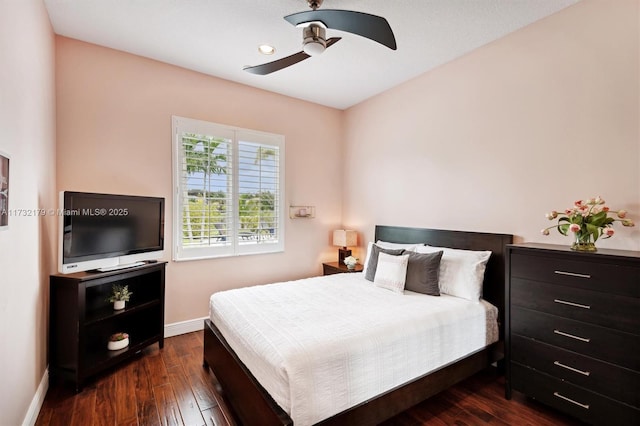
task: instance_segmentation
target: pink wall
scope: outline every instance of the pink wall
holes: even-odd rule
[[[166,324],[208,316],[208,296],[217,290],[314,275],[321,273],[321,261],[332,260],[336,254],[330,244],[330,232],[341,225],[341,143],[342,115],[341,111],[278,95],[136,56],[58,36],[56,42],[57,126],[57,189],[159,196],[166,196],[165,260],[171,260],[172,228],[172,161],[171,116],[175,115],[285,135],[286,143],[286,204],[316,205],[316,219],[286,219],[286,245],[284,253],[256,256],[168,263]]]
[[[554,15],[347,110],[345,118],[345,188],[343,200],[343,223],[359,230],[371,240],[375,223],[516,234],[517,240],[570,244],[569,238],[556,234],[544,238],[539,230],[552,224],[543,217],[547,211],[568,207],[577,199],[601,195],[613,208],[628,210],[638,225],[634,228],[615,227],[618,234],[597,246],[640,250],[639,35],[638,0],[601,1],[585,0]]]
[[[554,208],[562,208],[576,198],[603,195],[613,207],[628,209],[640,223],[639,0],[596,1],[586,0],[344,112],[248,87],[123,53],[53,35],[43,3],[37,0],[0,2],[0,150],[11,155],[11,209],[49,208],[56,205],[58,189],[156,195],[167,197],[167,247],[165,260],[171,260],[171,114],[286,135],[287,203],[316,205],[317,218],[312,220],[286,220],[286,253],[168,264],[166,323],[172,323],[207,316],[207,297],[216,290],[319,274],[321,262],[335,258],[335,250],[330,244],[331,231],[344,224],[360,230],[364,240],[372,238],[375,223],[513,233],[521,240],[569,244],[567,237],[539,235],[539,229],[548,225],[543,213]],[[2,351],[0,395],[1,419],[9,424],[33,423],[46,388],[48,276],[55,268],[56,235],[55,218],[13,218],[9,230],[0,231],[0,341],[11,342],[12,351]],[[599,246],[640,250],[640,228],[618,228],[614,237]]]
[[[55,148],[54,37],[43,2],[39,0],[0,1],[0,151],[10,155],[9,208],[22,213],[9,216],[9,229],[0,230],[0,375],[0,423],[8,425],[30,424],[35,420],[46,391],[48,295],[48,280],[54,264],[55,217],[25,216],[39,209],[45,209],[54,202],[55,186]]]
[[[167,217],[171,219],[171,114],[286,135],[287,151],[287,203],[316,205],[316,220],[286,220],[286,253],[252,257],[250,270],[245,257],[174,263],[168,265],[166,320],[168,324],[207,315],[206,299],[212,291],[318,274],[320,261],[333,259],[335,253],[330,244],[330,232],[343,223],[360,231],[364,241],[372,237],[375,223],[512,233],[520,240],[569,244],[568,239],[557,235],[542,237],[538,231],[549,224],[543,216],[547,210],[563,208],[577,198],[601,195],[615,208],[625,208],[640,218],[640,160],[638,114],[638,0],[625,0],[610,4],[586,0],[344,112],[281,96],[139,57],[61,37],[57,38],[57,90],[58,138],[57,153],[58,189],[158,195],[167,197]],[[617,235],[599,246],[640,249],[640,228],[617,228]],[[167,248],[171,245],[171,220],[167,220]]]

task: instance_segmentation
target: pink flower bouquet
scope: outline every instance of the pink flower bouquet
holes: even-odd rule
[[[636,224],[631,220],[626,218],[627,214],[626,210],[621,210],[615,211],[604,205],[605,201],[600,196],[584,200],[579,200],[574,203],[573,207],[567,209],[560,213],[554,210],[546,214],[547,219],[551,220],[558,219],[557,224],[544,229],[541,232],[545,235],[549,235],[549,230],[555,228],[562,234],[566,236],[570,232],[575,234],[576,239],[572,246],[574,250],[596,251],[595,246],[595,242],[600,238],[609,238],[614,235],[615,231],[612,227],[613,223],[617,221],[626,227],[632,227]],[[609,214],[617,216],[611,218]]]

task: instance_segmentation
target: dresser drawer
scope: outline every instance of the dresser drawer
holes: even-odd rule
[[[557,254],[555,253],[543,255],[516,251],[512,251],[510,260],[511,278],[515,277],[567,286],[587,289],[636,298],[640,297],[640,267],[622,263],[609,262],[607,257],[600,259],[595,257],[583,258],[578,255]]]
[[[524,308],[513,306],[511,310],[511,332],[585,355],[635,370],[640,370],[640,337],[638,336],[586,323],[568,319]]]
[[[534,340],[513,334],[511,343],[512,351],[511,360],[518,363],[548,374],[556,378],[561,379],[595,392],[626,403],[640,409],[640,373],[604,362]]]
[[[604,292],[594,291],[546,283],[518,278],[513,278],[511,282],[511,300],[512,304],[563,317],[591,323],[635,334],[640,334],[640,299],[616,295]]]
[[[640,424],[640,410],[589,391],[543,373],[528,368],[512,362],[511,367],[511,375],[512,387],[542,402],[572,415],[590,424],[603,425],[629,426]]]

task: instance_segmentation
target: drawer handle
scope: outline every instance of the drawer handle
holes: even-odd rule
[[[568,333],[553,329],[555,330],[552,331],[556,334],[571,338],[588,343],[592,339],[588,338],[585,338],[581,337]]]
[[[590,309],[591,307],[590,305],[586,305],[568,301],[563,300],[559,299],[554,299],[554,302],[557,303],[568,305],[585,309]]]
[[[554,392],[553,395],[564,400],[572,403],[585,409],[589,409],[589,405],[587,404],[583,404],[565,396],[564,396],[557,392]]]
[[[583,371],[564,364],[558,361],[554,361],[554,365],[559,366],[561,367],[577,373],[581,374],[585,376],[590,376],[590,372],[588,371]]]
[[[554,272],[555,274],[571,276],[573,277],[586,278],[588,279],[591,278],[591,275],[578,273],[569,272],[556,270]]]

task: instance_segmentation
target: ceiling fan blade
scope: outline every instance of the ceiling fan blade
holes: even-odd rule
[[[242,69],[248,72],[259,75],[266,75],[290,66],[309,58],[311,56],[303,52],[299,52],[292,55],[267,63],[255,66],[246,66]],[[326,48],[328,48],[341,39],[340,37],[334,37],[326,40]]]
[[[245,66],[243,70],[254,74],[261,75],[266,75],[290,66],[302,61],[310,57],[310,55],[308,55],[304,52],[299,52],[284,58],[278,60],[263,64],[255,66]]]
[[[326,40],[326,48],[328,48],[340,40],[341,40],[341,37],[333,37]]]
[[[295,26],[307,23],[320,21],[328,28],[344,31],[359,35],[377,42],[386,46],[393,50],[397,49],[395,37],[391,28],[388,22],[385,18],[378,16],[355,11],[341,10],[324,9],[320,10],[316,10],[304,11],[286,16],[283,18]]]

